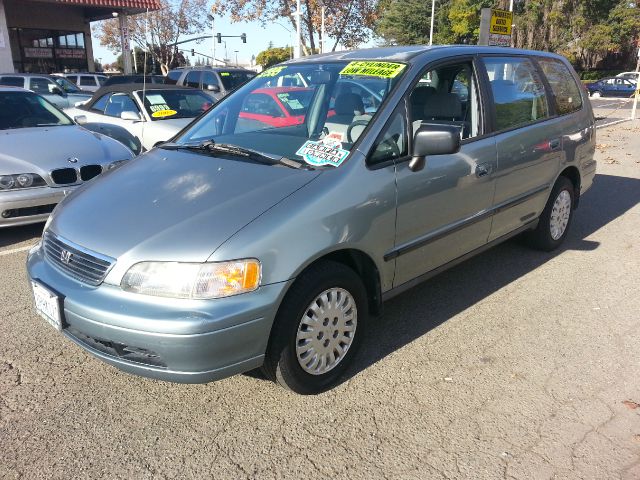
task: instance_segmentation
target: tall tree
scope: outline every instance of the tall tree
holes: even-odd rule
[[[149,52],[160,66],[163,73],[176,66],[180,56],[178,48],[174,44],[184,35],[190,35],[200,32],[205,28],[207,0],[158,0],[162,9],[144,14],[134,15],[128,18],[129,35],[135,45]],[[95,32],[102,46],[109,48],[113,53],[121,52],[119,21],[114,18],[100,23],[96,28]]]
[[[301,0],[301,29],[303,40],[303,48],[306,54],[319,51],[317,40],[322,41],[321,34],[321,6],[325,5],[325,28],[327,36],[333,39],[333,45],[326,45],[333,50],[340,44],[350,47],[355,47],[369,39],[376,17],[378,0]],[[211,10],[214,15],[222,15],[229,14],[232,21],[258,21],[265,25],[271,22],[283,19],[287,21],[295,31],[296,23],[296,0],[215,0]]]

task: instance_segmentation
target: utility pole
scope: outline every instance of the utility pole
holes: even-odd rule
[[[325,53],[326,34],[325,29],[325,8],[324,3],[321,8],[321,49],[320,53]]]
[[[302,58],[302,50],[301,27],[301,1],[297,0],[297,9],[295,13],[296,17],[296,33],[297,37],[296,48],[294,58]]]
[[[429,45],[431,46],[433,43],[434,20],[435,10],[435,0],[432,0],[431,18],[430,29]]]
[[[208,14],[207,17],[211,22],[212,36],[212,66],[215,66],[215,52],[216,46],[215,33],[214,18],[212,14]]]

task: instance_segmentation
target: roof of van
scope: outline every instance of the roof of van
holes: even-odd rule
[[[443,54],[448,52],[459,55],[468,54],[485,53],[522,54],[558,57],[558,55],[547,52],[528,50],[524,50],[505,47],[495,47],[471,45],[435,45],[431,46],[423,45],[411,45],[407,46],[394,46],[352,50],[326,53],[308,56],[284,62],[285,64],[290,63],[312,63],[320,61],[342,61],[365,60],[379,60],[408,62],[417,57],[429,52],[437,52]]]

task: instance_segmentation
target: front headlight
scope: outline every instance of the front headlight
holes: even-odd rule
[[[210,299],[230,296],[255,290],[259,287],[261,276],[261,263],[255,259],[244,259],[226,262],[206,263],[152,262],[143,262],[133,265],[126,273],[121,282],[121,288],[126,291],[155,296],[192,299]]]
[[[40,175],[33,173],[21,173],[23,174],[5,175],[0,175],[0,191],[12,190],[17,189],[43,186],[47,184]]]

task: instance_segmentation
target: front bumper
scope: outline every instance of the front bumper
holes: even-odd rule
[[[21,190],[6,191],[0,192],[0,228],[13,226],[24,225],[46,221],[53,207],[58,203],[69,193],[74,189],[74,187],[56,188],[48,186]]]
[[[220,379],[256,368],[262,364],[272,324],[279,304],[288,286],[288,282],[263,286],[254,292],[221,299],[199,301],[152,297],[122,291],[119,287],[105,284],[95,287],[90,287],[68,277],[45,260],[41,248],[29,253],[27,264],[29,277],[40,282],[63,297],[63,334],[95,356],[129,373],[169,381],[185,383],[202,383]]]

